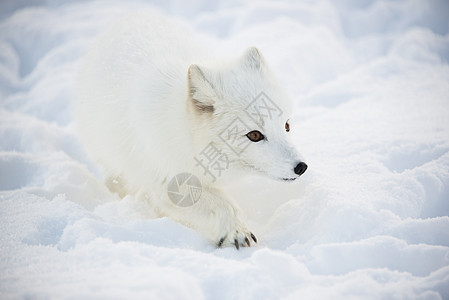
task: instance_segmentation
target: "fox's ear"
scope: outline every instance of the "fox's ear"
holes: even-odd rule
[[[188,70],[188,77],[189,97],[197,111],[205,113],[213,113],[215,109],[214,106],[214,99],[216,99],[216,94],[213,87],[210,83],[206,78],[203,71],[195,64],[191,64]]]
[[[264,62],[264,60],[259,50],[255,47],[251,47],[247,49],[246,49],[243,56],[243,61],[244,65],[252,69],[260,69]]]

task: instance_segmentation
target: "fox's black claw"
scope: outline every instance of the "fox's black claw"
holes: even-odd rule
[[[251,237],[255,243],[257,243],[257,239],[253,233],[249,234],[251,235]]]
[[[251,247],[251,242],[249,237],[247,236],[245,236],[243,241],[239,242],[239,238],[238,237],[234,238],[234,243],[233,243],[236,249],[239,250],[241,246],[246,247]],[[218,242],[216,247],[221,248],[227,239],[227,236],[223,236]],[[257,239],[253,233],[250,233],[250,236],[252,240],[256,243],[257,243]]]
[[[225,239],[225,237],[224,237],[220,239],[217,245],[217,246],[219,249],[222,245]]]

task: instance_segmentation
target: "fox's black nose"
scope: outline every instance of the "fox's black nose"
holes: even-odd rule
[[[295,174],[300,175],[302,175],[306,171],[308,167],[306,163],[302,162],[300,162],[294,169]]]

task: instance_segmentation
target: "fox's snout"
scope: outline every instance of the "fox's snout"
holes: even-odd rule
[[[296,167],[294,169],[295,174],[299,175],[299,176],[303,174],[304,174],[308,167],[306,163],[303,162],[299,162],[301,163],[298,163]]]

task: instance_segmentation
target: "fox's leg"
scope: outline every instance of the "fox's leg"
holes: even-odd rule
[[[159,199],[156,203],[151,198],[150,200],[155,210],[159,215],[168,217],[178,222],[194,229],[200,232],[215,243],[218,247],[225,246],[235,246],[238,250],[240,246],[250,246],[258,241],[255,236],[249,229],[244,220],[244,214],[234,202],[222,192],[218,189],[209,187],[202,187],[200,196],[195,202],[188,205],[184,203],[184,207],[176,204],[171,200],[167,191],[161,193]],[[153,195],[149,197],[152,198],[157,195]]]
[[[118,194],[120,198],[124,197],[128,194],[126,186],[126,182],[124,178],[123,177],[119,175],[120,176],[110,176],[106,177],[105,182],[105,184],[111,192],[116,193]]]

